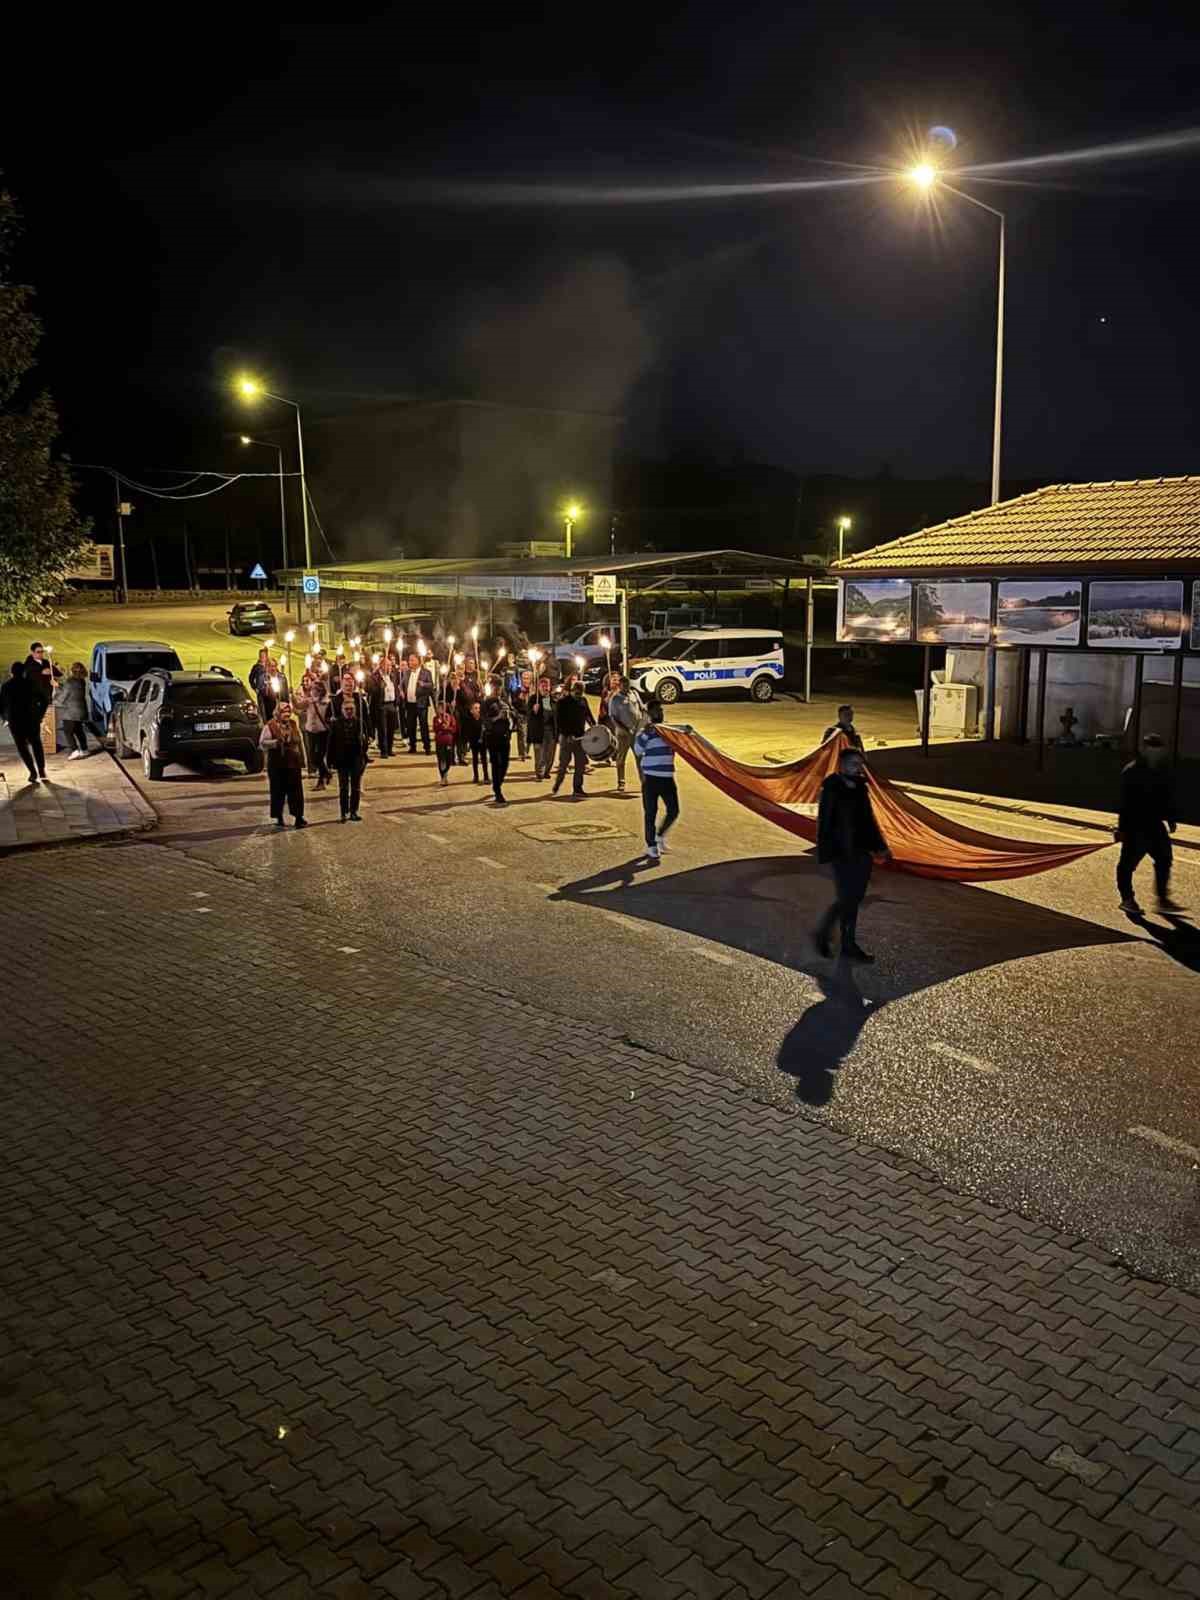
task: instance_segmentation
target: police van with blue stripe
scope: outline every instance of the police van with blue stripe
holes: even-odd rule
[[[641,694],[653,696],[663,703],[675,703],[681,696],[719,689],[742,689],[760,703],[769,702],[784,678],[783,640],[778,630],[742,628],[709,625],[676,633],[650,656],[633,661],[630,671],[631,681]]]

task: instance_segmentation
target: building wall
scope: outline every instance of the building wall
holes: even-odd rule
[[[1048,653],[1045,722],[1047,737],[1057,737],[1060,732],[1059,718],[1071,707],[1077,720],[1073,730],[1077,737],[1089,738],[1121,729],[1134,692],[1135,664],[1133,656],[1082,651],[1073,653],[1055,652]],[[1143,730],[1169,735],[1169,710],[1174,669],[1174,655],[1147,654],[1143,671]],[[1000,713],[999,737],[1015,737],[1018,731],[1020,675],[1019,653],[1015,650],[997,651],[997,701]],[[978,684],[981,718],[986,678],[986,651],[952,646],[954,680]],[[1184,657],[1185,749],[1191,750],[1196,742],[1191,726],[1200,714],[1200,658]],[[1031,652],[1028,732],[1033,737],[1041,659],[1036,649]]]

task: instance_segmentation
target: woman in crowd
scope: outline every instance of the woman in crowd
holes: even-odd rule
[[[536,692],[530,696],[528,704],[528,737],[533,755],[535,781],[544,781],[550,776],[557,744],[557,733],[554,702],[551,693],[551,685],[549,677],[541,676],[538,681]]]
[[[458,729],[457,756],[459,764],[465,765],[468,746],[471,715],[470,706],[481,699],[478,681],[471,670],[463,669],[456,674],[457,681],[454,699],[454,706]]]
[[[454,763],[456,746],[458,738],[458,724],[452,701],[445,699],[438,702],[433,721],[433,729],[440,786],[447,786],[449,769]]]
[[[529,702],[532,691],[532,673],[528,670],[524,670],[510,678],[509,698],[517,745],[517,758],[521,761],[525,761],[528,751],[528,716]]]
[[[299,701],[300,718],[307,754],[308,772],[317,771],[317,790],[327,787],[331,776],[327,758],[331,709],[325,676],[318,672],[306,672],[302,680]]]
[[[362,821],[360,811],[362,775],[366,761],[366,709],[361,697],[353,689],[354,679],[347,673],[342,681],[349,686],[349,691],[340,695],[332,711],[329,735],[329,764],[338,773],[339,787],[340,821]]]
[[[273,717],[265,724],[260,739],[260,747],[266,751],[270,802],[270,815],[279,829],[285,827],[283,813],[285,801],[298,829],[307,826],[304,814],[303,773],[304,753],[301,732],[289,701],[282,701]]]
[[[56,689],[55,703],[62,718],[64,734],[71,752],[68,759],[75,760],[86,757],[88,753],[86,730],[86,687],[88,679],[87,669],[82,662],[76,661]]]
[[[483,738],[482,702],[478,699],[468,700],[466,716],[466,745],[470,749],[473,771],[473,782],[477,784],[480,780],[480,766],[482,763],[482,781],[486,783],[489,779],[488,750]]]

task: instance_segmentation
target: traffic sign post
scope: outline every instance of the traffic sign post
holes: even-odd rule
[[[319,595],[321,586],[319,575],[312,573],[304,573],[302,581],[302,592],[307,597],[315,597]]]
[[[593,601],[597,604],[616,605],[618,599],[616,578],[615,574],[593,574]]]
[[[261,563],[256,563],[249,573],[249,577],[251,581],[258,581],[261,589],[267,579],[268,575]]]

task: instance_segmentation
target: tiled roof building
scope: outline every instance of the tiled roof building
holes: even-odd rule
[[[953,575],[1069,573],[1080,576],[1148,573],[1178,575],[1200,572],[1200,475],[1124,482],[1053,485],[845,557],[831,569],[842,575]]]

